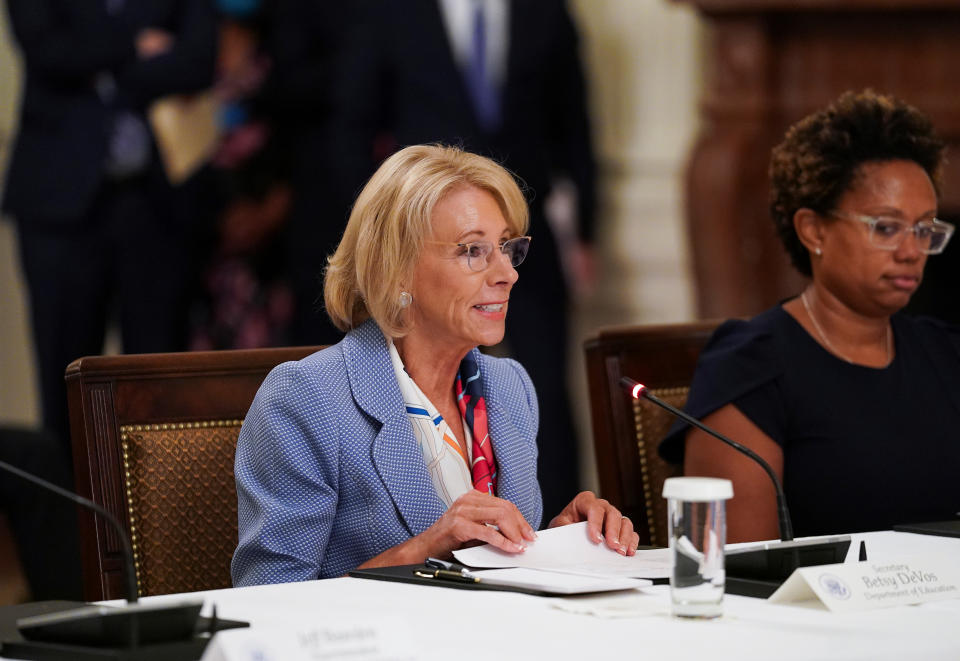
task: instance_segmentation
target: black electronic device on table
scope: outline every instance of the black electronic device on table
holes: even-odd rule
[[[797,567],[839,563],[844,561],[850,542],[849,536],[835,538],[794,541],[792,525],[781,481],[768,463],[751,449],[714,430],[688,414],[653,395],[646,386],[628,377],[621,377],[620,384],[636,399],[643,398],[671,413],[690,425],[698,428],[752,459],[763,469],[773,484],[776,493],[779,530],[781,541],[768,543],[744,550],[732,551],[725,554],[726,592],[747,596],[768,597]]]
[[[851,541],[849,534],[824,538],[760,543],[746,548],[728,549],[725,553],[725,568],[728,575],[757,580],[786,580],[796,568],[801,567],[841,563],[845,561]]]
[[[244,622],[218,620],[215,607],[211,618],[200,618],[203,601],[139,603],[132,550],[125,531],[118,520],[98,504],[0,460],[0,469],[92,510],[111,524],[122,543],[128,596],[127,604],[118,607],[77,602],[42,602],[0,608],[0,655],[23,660],[75,661],[96,660],[131,661],[194,661],[200,658],[206,645],[215,632],[222,629],[250,626]]]
[[[939,536],[956,537],[960,538],[960,519],[955,519],[951,520],[915,523],[894,525],[893,530],[899,532],[903,532]]]
[[[198,618],[203,605],[203,601],[188,601],[174,604],[145,604],[141,602],[120,607],[106,605],[88,604],[66,610],[19,618],[16,622],[17,628],[24,639],[28,640],[85,645],[123,646],[129,642],[131,629],[135,631],[138,644],[148,644],[165,641],[189,639],[194,635]]]
[[[13,659],[91,661],[195,661],[201,658],[214,633],[221,630],[249,626],[246,622],[219,619],[214,612],[210,618],[198,616],[202,602],[183,602],[172,605],[138,603],[134,606],[109,606],[70,601],[46,601],[0,607],[0,655]],[[137,627],[139,639],[135,645],[126,643],[132,625]]]
[[[814,539],[768,542],[740,549],[725,550],[726,592],[746,596],[767,598],[798,568],[812,566],[841,563],[845,561],[851,542],[850,535]]]

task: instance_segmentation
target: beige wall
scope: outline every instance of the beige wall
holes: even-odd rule
[[[32,366],[33,358],[28,336],[28,319],[25,305],[23,283],[20,277],[13,225],[5,220],[0,223],[0,424],[35,425],[39,418],[35,380]],[[5,8],[0,13],[0,174],[4,173],[9,154],[10,142],[15,126],[21,84],[20,75],[20,63],[13,49]],[[0,175],[0,187],[3,180]]]
[[[696,126],[698,21],[686,6],[660,0],[569,0],[579,22],[590,88],[601,178],[599,190],[599,279],[594,292],[573,302],[574,325],[571,341],[571,375],[577,401],[587,401],[583,379],[582,340],[601,324],[682,321],[694,314],[681,200],[681,174]],[[38,416],[23,290],[15,257],[13,229],[9,222],[0,224],[0,422],[34,423]],[[6,31],[6,15],[0,11],[0,153],[1,169],[15,114],[20,71]],[[585,484],[595,485],[586,407],[576,407],[583,444]]]
[[[698,20],[688,6],[660,0],[575,0],[591,87],[592,106],[600,172],[601,279],[596,297],[580,306],[587,327],[600,324],[678,321],[692,318],[693,304],[681,195],[682,172],[696,126],[696,102],[699,79],[697,62]]]
[[[575,301],[570,352],[570,379],[575,402],[588,402],[582,344],[601,325],[682,321],[694,318],[694,303],[682,203],[682,173],[697,125],[696,103],[700,81],[698,66],[700,31],[697,15],[686,5],[658,0],[570,0],[580,26],[583,52],[589,81],[599,170],[599,280],[594,292]],[[575,405],[581,442],[583,487],[596,489],[596,475],[588,408]]]

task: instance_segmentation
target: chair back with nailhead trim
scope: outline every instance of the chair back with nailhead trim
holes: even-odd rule
[[[87,357],[73,361],[66,371],[76,490],[114,514],[125,525],[134,553],[139,595],[144,596],[230,587],[230,561],[237,542],[237,503],[233,469],[235,446],[243,418],[268,371],[281,362],[303,358],[321,347],[290,348]],[[112,527],[88,511],[80,510],[81,552],[85,598],[92,601],[126,597],[121,541]]]
[[[683,324],[614,327],[601,329],[584,343],[586,358],[594,446],[600,485],[600,496],[608,500],[630,517],[643,545],[667,546],[666,502],[661,496],[664,479],[681,474],[681,467],[669,464],[659,457],[657,447],[674,422],[672,415],[648,401],[633,399],[620,384],[621,377],[626,376],[645,384],[653,394],[679,408],[684,405],[700,351],[720,322],[702,321]]]

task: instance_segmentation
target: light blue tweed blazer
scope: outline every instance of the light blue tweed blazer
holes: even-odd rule
[[[376,324],[369,321],[348,333],[341,342],[299,361],[281,364],[271,371],[258,392],[241,429],[234,462],[238,496],[239,542],[232,561],[232,578],[235,586],[285,582],[340,576],[370,558],[428,529],[447,509],[433,487],[405,409],[384,336]],[[498,495],[514,503],[528,522],[537,530],[542,518],[541,494],[536,478],[538,410],[534,388],[525,370],[515,360],[491,358],[475,350],[481,368],[493,447],[498,467]]]

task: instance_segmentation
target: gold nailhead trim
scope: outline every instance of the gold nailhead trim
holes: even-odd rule
[[[657,535],[653,504],[651,480],[648,469],[646,455],[646,442],[642,418],[642,404],[640,399],[633,399],[633,406],[635,429],[640,466],[645,507],[650,534],[651,544],[658,544],[665,545],[666,539],[660,541]],[[651,393],[661,398],[669,398],[680,395],[685,395],[688,391],[688,387],[678,387],[665,389],[651,389]]]

